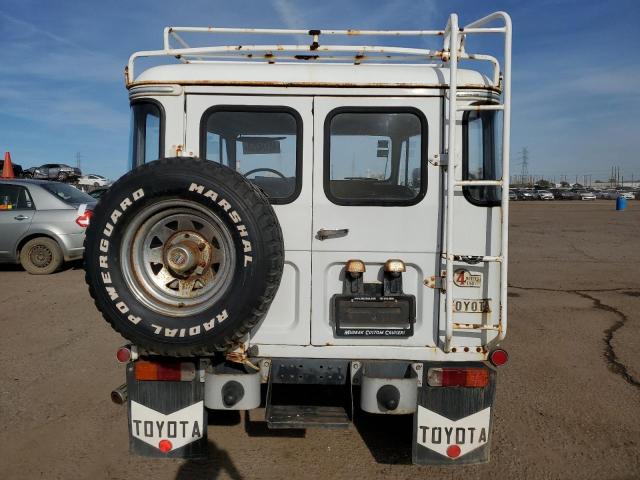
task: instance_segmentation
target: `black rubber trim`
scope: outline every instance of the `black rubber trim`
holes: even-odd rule
[[[462,180],[469,180],[469,161],[468,156],[469,152],[468,141],[468,130],[469,116],[472,111],[465,111],[463,115],[462,124]],[[488,200],[479,200],[471,194],[471,188],[479,188],[475,187],[463,186],[463,194],[466,200],[473,205],[480,207],[492,207],[501,206],[501,200],[496,200],[492,201]],[[491,102],[478,102],[471,105],[491,105],[496,104]],[[490,187],[494,189],[499,187]],[[494,157],[494,164],[496,159]],[[493,127],[495,129],[495,123]]]
[[[159,109],[160,116],[159,137],[159,159],[165,158],[165,154],[164,150],[165,146],[165,137],[166,115],[163,104],[158,100],[150,98],[139,98],[131,101],[130,103],[130,107],[141,104],[151,104],[155,106]],[[130,169],[134,168],[145,163],[144,160],[136,159],[136,161],[129,164]],[[133,160],[133,152],[131,152],[132,157],[128,160]],[[131,129],[135,129],[135,125],[131,125]],[[132,148],[136,149],[136,145],[132,145]]]
[[[206,147],[206,143],[207,122],[210,115],[219,112],[240,112],[249,113],[253,112],[266,113],[287,113],[294,117],[296,124],[296,179],[295,190],[289,197],[281,198],[274,198],[268,197],[271,204],[278,205],[293,203],[299,197],[302,187],[303,163],[303,121],[301,115],[296,109],[287,106],[269,105],[262,106],[252,105],[235,105],[221,104],[210,107],[203,113],[200,123],[200,158],[205,161],[207,157]]]
[[[425,197],[427,190],[427,180],[428,174],[426,166],[427,153],[428,149],[428,123],[426,117],[422,111],[414,107],[396,106],[398,107],[360,107],[347,106],[336,108],[330,111],[325,118],[324,124],[323,153],[323,186],[326,197],[334,204],[342,206],[388,206],[392,207],[403,206],[410,206],[418,204]],[[422,137],[421,140],[421,189],[417,196],[409,200],[389,201],[391,200],[366,200],[356,199],[350,200],[337,198],[331,193],[330,184],[330,155],[331,121],[337,115],[343,113],[410,113],[417,116],[421,124]]]

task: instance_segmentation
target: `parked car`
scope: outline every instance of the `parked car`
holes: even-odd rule
[[[0,262],[19,263],[31,274],[47,274],[55,272],[64,262],[82,258],[84,250],[84,235],[97,200],[71,186],[63,183],[38,180],[17,179],[0,181],[0,256]]]
[[[11,162],[11,166],[13,167],[13,174],[18,178],[22,177],[23,173],[22,166],[15,163]],[[2,174],[2,170],[4,169],[4,160],[0,160],[0,174]]]
[[[573,191],[566,189],[552,189],[551,192],[553,194],[555,199],[562,200],[577,200],[581,197],[578,194]]]
[[[574,192],[578,195],[580,200],[596,200],[596,197],[594,193],[586,190],[574,190]]]
[[[508,193],[509,197],[509,200],[514,201],[512,200],[517,200],[517,195],[515,190],[511,189],[510,188]]]
[[[64,164],[45,164],[39,167],[32,167],[26,170],[24,173],[25,178],[43,179],[63,181],[74,180],[80,177],[82,174],[80,169]]]
[[[263,55],[263,46],[253,46],[247,28],[241,45],[213,48],[236,53],[222,68],[191,48],[133,53],[125,79],[131,94],[131,165],[139,166],[114,183],[100,200],[86,234],[85,278],[98,311],[127,341],[116,356],[127,367],[126,383],[112,391],[112,400],[127,404],[131,453],[191,458],[206,454],[207,409],[213,411],[249,411],[263,405],[266,428],[348,427],[358,407],[373,426],[377,415],[414,415],[397,436],[406,439],[404,456],[419,464],[466,464],[487,462],[495,413],[496,366],[507,362],[508,353],[496,347],[507,332],[507,271],[507,252],[508,210],[499,206],[501,187],[463,182],[462,192],[450,187],[463,180],[495,183],[502,163],[499,145],[509,146],[510,76],[511,20],[499,11],[459,30],[456,15],[450,15],[443,49],[452,48],[451,67],[432,64],[425,51],[383,46],[374,49],[389,55],[391,61],[359,66],[362,46],[338,46],[317,39],[336,32],[304,29],[313,37],[310,54],[300,55],[299,30],[277,30],[295,41],[267,51],[269,62],[249,63],[246,56]],[[468,34],[504,32],[504,67],[495,64],[493,81],[477,70],[454,67]],[[431,181],[427,200],[427,179],[441,174],[427,160],[427,139],[430,153],[445,151],[445,131],[453,141],[447,144],[447,182]],[[177,140],[187,138],[198,156],[173,157]],[[475,106],[477,98],[489,98],[502,89],[505,93],[489,111]],[[353,65],[334,65],[334,54],[354,53]],[[134,60],[153,54],[155,67],[142,71]],[[391,90],[400,84],[417,86],[404,97]],[[451,94],[447,111],[442,108],[445,94],[458,86],[460,95]],[[221,84],[236,85],[223,99],[217,95]],[[466,235],[463,241],[453,242],[453,231]],[[482,163],[464,162],[459,152]],[[489,238],[492,256],[483,256]],[[198,95],[192,95],[191,84],[198,83]],[[444,29],[426,31],[443,37]],[[275,67],[273,56],[287,62]],[[171,27],[177,37],[186,29]],[[480,60],[495,58],[474,52]],[[297,85],[294,97],[287,85]],[[187,63],[173,62],[176,54]],[[333,96],[323,96],[329,85]]]
[[[94,174],[87,174],[89,175],[84,175],[79,178],[77,183],[81,186],[103,187],[110,184],[111,182],[110,180],[100,175]]]
[[[16,178],[22,177],[23,175],[23,169],[21,165],[12,162],[13,171]],[[0,160],[0,174],[2,173],[4,166],[4,159]]]
[[[537,198],[541,200],[554,200],[555,198],[552,192],[551,192],[547,190],[538,190],[537,193]]]
[[[98,199],[104,195],[108,190],[110,188],[106,187],[99,187],[87,193],[93,198]]]
[[[518,200],[535,200],[536,198],[536,194],[534,191],[530,190],[519,190],[516,192]]]
[[[620,191],[617,196],[629,200],[633,200],[635,197],[634,193],[630,191]]]

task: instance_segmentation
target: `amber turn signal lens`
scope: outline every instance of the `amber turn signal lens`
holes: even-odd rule
[[[366,269],[364,262],[358,259],[352,259],[347,261],[346,266],[346,271],[352,274],[365,273]]]
[[[397,273],[402,273],[406,271],[406,267],[404,262],[399,259],[390,259],[385,262],[384,269],[386,272]]]

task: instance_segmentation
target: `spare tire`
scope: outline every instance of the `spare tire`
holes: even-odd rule
[[[175,356],[203,355],[227,349],[237,343],[265,314],[279,286],[284,262],[284,250],[281,230],[274,211],[265,195],[239,173],[212,162],[188,158],[171,158],[155,161],[138,167],[121,178],[100,199],[86,233],[85,248],[86,282],[97,307],[113,328],[134,344],[152,353]]]

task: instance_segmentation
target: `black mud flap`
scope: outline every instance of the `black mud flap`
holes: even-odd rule
[[[417,410],[414,416],[412,456],[413,464],[430,465],[460,465],[484,463],[488,462],[490,457],[491,432],[493,421],[493,405],[495,393],[497,371],[489,365],[489,384],[483,388],[451,387],[432,387],[427,384],[427,368],[442,367],[480,367],[486,364],[472,363],[454,363],[444,364],[423,363],[425,375],[423,385],[418,389]]]
[[[200,381],[198,374],[193,381],[140,381],[135,378],[134,363],[128,363],[127,370],[128,412],[130,452],[141,456],[184,458],[192,459],[205,458],[207,454],[207,414],[204,405],[204,383]]]

